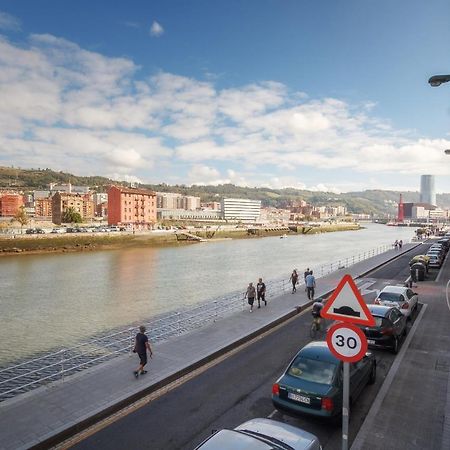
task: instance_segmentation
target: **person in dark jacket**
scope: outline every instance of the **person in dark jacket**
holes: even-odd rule
[[[153,353],[149,343],[147,335],[145,333],[146,329],[145,326],[139,326],[139,333],[136,334],[135,341],[135,345],[133,351],[135,353],[137,353],[140,359],[140,364],[137,370],[133,372],[137,379],[140,373],[142,375],[148,373],[144,368],[147,363],[147,349],[151,358]]]

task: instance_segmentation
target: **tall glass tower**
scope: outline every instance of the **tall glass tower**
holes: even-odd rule
[[[436,205],[435,179],[434,175],[421,175],[420,199],[420,203],[427,203],[432,205]]]

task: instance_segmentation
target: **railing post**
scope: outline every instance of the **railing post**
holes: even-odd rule
[[[61,377],[63,383],[64,381],[64,365],[65,353],[65,349],[62,349],[61,354]]]

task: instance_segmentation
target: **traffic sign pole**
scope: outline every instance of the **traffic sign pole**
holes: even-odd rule
[[[349,362],[343,362],[343,396],[342,419],[342,450],[348,450],[348,444],[349,422],[349,379],[350,377]]]

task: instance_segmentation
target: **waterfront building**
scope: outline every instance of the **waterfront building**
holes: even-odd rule
[[[24,206],[23,195],[13,192],[6,192],[4,193],[0,193],[0,216],[5,217],[14,217],[18,212],[20,207]]]
[[[244,199],[230,198],[223,198],[222,201],[222,215],[224,219],[228,220],[232,220],[254,222],[259,219],[261,212],[261,201],[257,200]]]
[[[137,229],[152,229],[157,220],[156,203],[157,196],[155,192],[145,189],[127,188],[119,186],[111,186],[108,190],[108,225],[118,225],[131,226]]]
[[[435,179],[434,175],[421,175],[420,196],[420,203],[427,203],[432,205],[436,205]]]
[[[96,210],[95,211],[96,217],[101,218],[107,217],[108,213],[108,201],[101,203],[95,205]]]
[[[280,209],[272,207],[261,208],[261,214],[260,219],[262,223],[273,224],[277,224],[284,225],[289,223],[290,217],[290,210],[284,209]]]
[[[34,202],[35,214],[34,214],[36,218],[40,218],[51,219],[52,217],[52,199],[49,197],[45,198],[37,198]]]
[[[157,208],[160,209],[174,210],[176,209],[191,210],[195,210],[200,209],[200,197],[190,196],[185,196],[181,194],[177,193],[160,192],[156,192],[157,200]]]
[[[62,218],[67,209],[72,208],[81,215],[83,221],[91,219],[94,217],[94,203],[90,198],[89,194],[80,194],[57,192],[52,196],[52,223],[60,225],[62,222]]]

